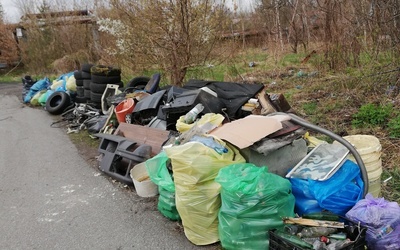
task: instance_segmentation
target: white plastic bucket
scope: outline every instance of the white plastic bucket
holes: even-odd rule
[[[138,195],[142,197],[152,197],[157,195],[158,193],[158,189],[157,185],[153,183],[150,179],[147,171],[145,166],[145,162],[143,162],[136,165],[131,169],[130,174],[131,177],[133,181],[135,189]]]
[[[368,192],[372,194],[375,198],[376,197],[380,196],[381,188],[382,160],[381,162],[381,151],[382,147],[380,143],[378,138],[370,135],[352,135],[343,137],[346,140],[353,145],[359,154],[364,164],[367,171],[369,185]],[[349,158],[355,162],[354,157],[349,157]]]

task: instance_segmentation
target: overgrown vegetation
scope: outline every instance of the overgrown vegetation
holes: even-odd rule
[[[352,124],[356,127],[363,127],[371,125],[374,126],[382,126],[386,125],[389,119],[389,118],[393,111],[393,108],[391,104],[388,104],[384,106],[376,105],[371,103],[367,103],[367,104],[361,106],[359,110],[356,114],[353,115]]]

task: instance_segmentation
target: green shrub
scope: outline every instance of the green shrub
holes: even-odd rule
[[[388,124],[388,129],[390,137],[395,138],[400,138],[400,115],[398,115],[398,116],[390,120]]]
[[[316,114],[317,110],[318,107],[317,102],[309,102],[311,103],[306,103],[302,105],[303,111],[304,109],[305,114],[309,115],[313,115]]]
[[[352,120],[352,125],[356,127],[364,127],[370,125],[377,126],[381,126],[386,124],[393,109],[392,105],[378,106],[374,104],[366,104],[362,106],[361,107],[357,113],[353,115]]]

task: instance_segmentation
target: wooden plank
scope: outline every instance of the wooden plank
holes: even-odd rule
[[[169,139],[170,132],[168,131],[155,128],[152,128],[139,125],[124,123],[120,123],[117,129],[114,134],[122,136],[134,141],[140,144],[146,144],[152,147],[152,156],[157,155],[162,149],[163,144]]]
[[[344,223],[342,222],[329,221],[321,220],[317,220],[301,218],[296,218],[288,217],[283,220],[285,224],[295,224],[307,226],[325,227],[338,228],[344,228]]]
[[[265,89],[259,93],[258,96],[259,103],[260,103],[262,108],[261,110],[261,114],[264,115],[270,114],[276,112],[276,110],[273,106],[269,98],[265,93]]]

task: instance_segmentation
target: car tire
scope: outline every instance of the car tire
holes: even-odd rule
[[[76,96],[75,98],[75,102],[78,103],[86,103],[87,102],[87,98],[83,96]]]
[[[118,68],[116,68],[108,66],[101,65],[97,65],[92,67],[90,72],[92,75],[93,78],[93,75],[102,76],[120,76],[121,74],[121,70]]]
[[[84,80],[83,81],[83,85],[84,89],[90,90],[91,80],[87,79],[86,79]]]
[[[117,83],[121,81],[121,77],[120,75],[116,76],[108,76],[92,75],[92,79],[91,77],[92,82],[94,82],[98,84],[113,84]]]
[[[77,96],[82,97],[84,96],[84,87],[80,86],[77,86],[76,89]]]
[[[143,89],[150,80],[150,78],[145,76],[139,76],[141,77],[136,77],[132,79],[127,83],[126,87],[129,88]]]
[[[91,92],[90,94],[91,98],[90,96],[92,102],[97,103],[101,103],[102,96],[103,94]]]
[[[61,114],[71,103],[71,101],[70,97],[67,93],[58,91],[53,93],[48,97],[48,98],[46,102],[46,109],[50,114],[57,115]]]
[[[91,79],[92,75],[90,73],[82,71],[81,76],[82,74],[82,79]]]
[[[80,80],[83,79],[82,75],[82,71],[80,71],[76,70],[75,72],[74,70],[74,76],[76,80]]]
[[[83,80],[81,79],[76,79],[76,85],[82,87],[83,87]]]
[[[85,63],[87,64],[82,64],[81,67],[81,71],[85,72],[90,74],[91,73],[91,69],[93,66],[93,64]]]
[[[90,88],[91,92],[96,93],[103,93],[107,87],[107,84],[100,84],[93,82],[90,84]]]
[[[89,101],[91,97],[91,90],[89,89],[84,89],[84,97],[88,99]]]

